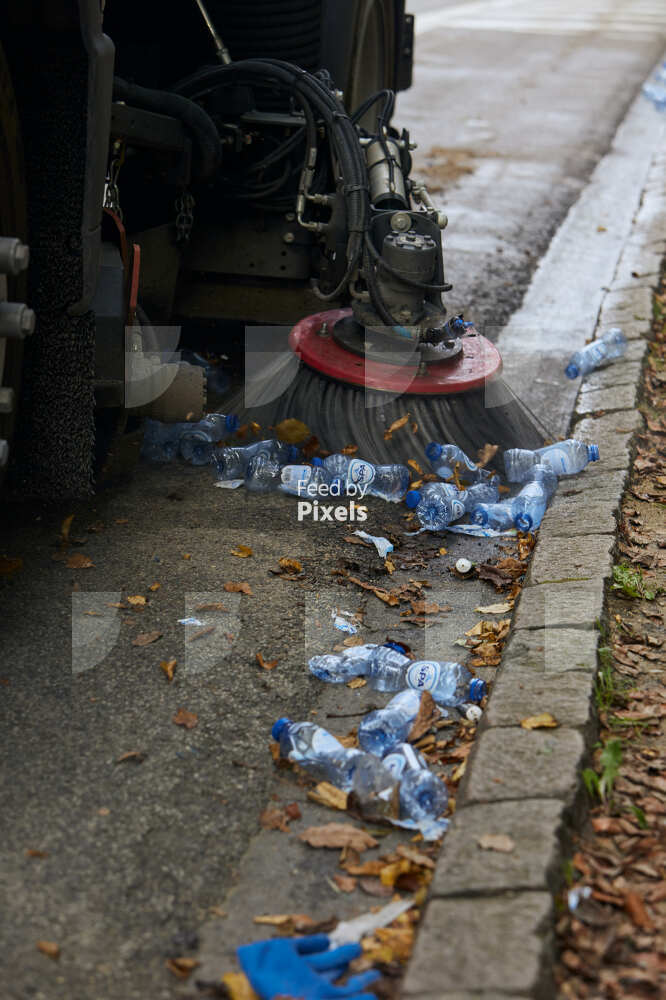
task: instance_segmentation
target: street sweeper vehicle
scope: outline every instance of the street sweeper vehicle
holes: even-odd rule
[[[500,380],[501,360],[495,346],[446,309],[442,241],[447,219],[412,175],[410,133],[392,122],[396,92],[411,83],[413,23],[401,0],[132,0],[35,0],[6,0],[0,20],[0,463],[18,491],[54,497],[85,493],[140,431],[146,415],[173,422],[200,417],[207,407],[207,368],[182,361],[184,346],[244,360],[256,392],[231,382],[224,408],[268,426],[289,417],[303,421],[330,451],[355,442],[370,461],[406,458],[384,440],[385,429],[407,411],[421,441],[453,441],[470,452],[486,443],[532,447],[543,442],[530,417]]]

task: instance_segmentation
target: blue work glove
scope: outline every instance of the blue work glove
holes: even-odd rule
[[[329,951],[329,939],[327,935],[321,934],[295,939],[273,939],[242,946],[237,951],[239,962],[254,991],[264,1000],[270,1000],[278,996],[296,997],[303,1000],[337,1000],[342,997],[351,1000],[376,1000],[374,994],[364,993],[364,987],[381,976],[378,971],[372,970],[350,978],[346,985],[339,987],[333,985],[333,981],[344,974],[350,961],[362,955],[360,944],[347,944]]]

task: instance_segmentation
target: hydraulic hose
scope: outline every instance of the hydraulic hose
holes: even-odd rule
[[[222,148],[218,132],[214,123],[205,110],[196,103],[181,95],[166,91],[150,89],[114,77],[114,99],[123,101],[132,106],[177,118],[195,136],[198,153],[197,178],[201,180],[211,178],[220,167],[222,158]]]

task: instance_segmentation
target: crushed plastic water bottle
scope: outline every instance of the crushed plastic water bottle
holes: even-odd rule
[[[381,761],[399,783],[400,818],[417,820],[435,819],[445,811],[448,805],[448,795],[446,787],[441,779],[430,770],[424,756],[410,744],[403,742],[394,747]]]
[[[216,474],[216,478],[221,481],[244,481],[249,463],[253,458],[262,456],[284,465],[298,461],[301,452],[295,446],[286,444],[274,439],[268,439],[242,447],[227,447],[219,449],[214,449],[212,459]]]
[[[470,511],[479,503],[495,502],[498,497],[498,482],[496,478],[493,482],[478,483],[463,491],[458,491],[449,484],[441,483],[428,484],[427,489],[409,491],[405,498],[406,505],[414,509],[418,520],[423,529],[431,531],[441,530],[463,517],[465,513]]]
[[[368,713],[358,725],[358,736],[359,744],[364,751],[383,757],[398,744],[406,741],[418,713],[422,693],[411,688],[401,692],[393,697],[385,708]]]
[[[145,425],[144,437],[142,442],[141,457],[153,463],[167,463],[175,460],[179,452],[179,444],[182,434],[194,425],[186,422],[170,423],[163,423],[157,420],[147,419]]]
[[[484,525],[490,524],[495,527],[506,528],[514,525],[521,531],[528,531],[538,528],[548,505],[557,488],[558,480],[553,470],[547,465],[541,463],[532,467],[529,480],[516,496],[501,503],[477,505],[471,512],[472,521],[477,524]]]
[[[358,529],[354,531],[354,535],[360,536],[360,538],[373,544],[376,549],[378,554],[381,558],[385,559],[388,554],[394,551],[394,545],[386,538],[382,536],[374,536],[364,531]]]
[[[365,487],[362,495],[377,496],[387,501],[398,502],[403,499],[409,485],[411,476],[408,468],[402,465],[374,465],[369,462],[340,454],[334,454],[324,459],[323,466],[330,476],[331,483],[339,483],[340,494],[358,495],[359,487]]]
[[[471,484],[482,482],[489,482],[497,478],[496,474],[478,466],[457,446],[452,444],[440,444],[433,441],[428,444],[425,449],[426,455],[434,472],[442,479],[450,479],[456,470],[460,477]]]
[[[405,649],[397,644],[365,644],[360,646],[352,647],[339,654],[328,654],[312,657],[309,661],[310,672],[319,679],[331,683],[341,684],[357,677],[366,677],[373,688],[382,691],[399,691],[406,687],[406,673],[408,665],[412,662],[405,654]]]
[[[396,787],[396,780],[388,769],[375,757],[356,749],[346,748],[328,731],[311,722],[293,722],[287,718],[279,718],[272,727],[272,736],[279,744],[281,756],[297,764],[317,779],[325,780],[346,792],[354,791],[354,779],[359,768],[361,773],[356,782],[360,800],[365,803],[372,799],[390,803]]]
[[[601,338],[594,340],[582,349],[574,353],[565,369],[565,375],[570,379],[575,379],[586,374],[595,369],[605,362],[615,360],[621,357],[626,353],[627,341],[623,331],[619,328],[610,328]]]
[[[438,705],[453,707],[461,705],[466,702],[478,703],[487,695],[487,685],[482,679],[474,677],[466,667],[459,663],[452,661],[437,662],[424,660],[411,662],[406,674],[406,682],[409,687],[419,692],[428,691]]]
[[[504,461],[507,480],[511,482],[525,482],[531,477],[534,466],[538,464],[546,464],[558,477],[573,475],[585,468],[588,463],[599,460],[599,450],[596,444],[587,445],[583,442],[575,439],[568,439],[533,451],[521,449],[511,449],[504,452]]]
[[[185,460],[194,465],[204,465],[210,462],[214,451],[215,445],[225,437],[235,432],[240,424],[238,416],[234,414],[227,415],[214,413],[209,414],[197,423],[189,425],[182,435],[180,441],[180,454]]]
[[[264,493],[278,490],[281,485],[281,477],[282,467],[279,462],[264,455],[257,455],[250,459],[246,470],[245,481],[245,487],[249,492]]]
[[[330,482],[330,476],[319,459],[317,462],[313,461],[312,465],[286,465],[282,468],[280,489],[286,493],[297,496],[317,496],[320,491],[319,488],[321,484]]]

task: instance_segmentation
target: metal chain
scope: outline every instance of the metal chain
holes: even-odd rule
[[[108,175],[106,183],[103,207],[110,210],[116,214],[121,221],[123,220],[123,213],[120,206],[118,180],[119,173],[124,161],[124,145],[117,140],[113,147],[113,156],[109,164]]]
[[[195,200],[191,193],[187,191],[183,191],[181,195],[175,200],[175,206],[177,214],[175,222],[176,234],[176,242],[180,244],[189,242],[194,220],[193,210],[195,205]]]

